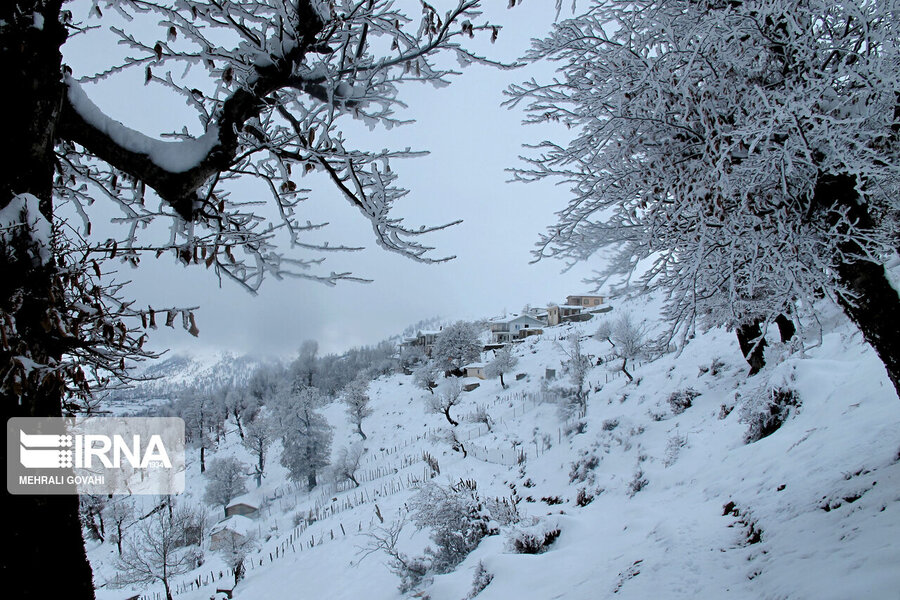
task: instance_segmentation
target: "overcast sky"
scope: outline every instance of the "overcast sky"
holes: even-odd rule
[[[522,112],[500,107],[506,85],[533,77],[547,80],[553,68],[546,65],[509,71],[469,66],[444,89],[414,83],[401,90],[401,98],[410,108],[399,115],[417,122],[391,131],[370,130],[348,120],[343,129],[349,142],[368,148],[429,149],[430,156],[393,163],[401,184],[412,192],[394,207],[393,215],[403,217],[408,225],[434,225],[462,218],[464,223],[429,236],[426,242],[436,247],[435,256],[457,255],[452,262],[425,266],[376,247],[369,224],[334,188],[305,179],[302,183],[315,189],[304,209],[310,221],[328,220],[327,240],[366,247],[362,252],[327,257],[325,272],[348,270],[375,281],[366,285],[348,282],[332,287],[304,281],[268,280],[255,297],[227,282],[220,287],[212,273],[196,266],[182,268],[169,254],[155,261],[147,257],[136,270],[123,266],[120,278],[133,280],[128,293],[146,306],[198,305],[199,339],[182,332],[161,329],[152,336],[153,347],[203,352],[218,350],[286,355],[294,353],[303,339],[317,339],[321,352],[339,352],[353,346],[375,343],[422,319],[438,316],[453,320],[486,317],[519,310],[524,304],[543,305],[588,288],[581,282],[592,270],[585,264],[563,275],[561,263],[552,260],[530,265],[530,251],[555,212],[566,205],[568,188],[546,184],[509,184],[507,168],[517,165],[522,144],[553,136],[561,140],[567,132],[521,126]],[[110,115],[149,135],[173,129],[182,115],[190,127],[197,128],[190,111],[151,86],[142,85],[140,72],[85,87],[95,102]],[[508,11],[506,0],[484,0],[490,21],[504,26],[495,45],[481,45],[493,59],[511,61],[525,53],[531,39],[547,32],[555,16],[554,3],[548,0],[530,1]],[[79,76],[110,62],[109,39],[98,33],[66,44],[66,61]],[[410,14],[417,17],[419,1],[399,0],[398,5],[411,5]]]

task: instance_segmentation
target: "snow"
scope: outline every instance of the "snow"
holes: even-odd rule
[[[112,119],[91,101],[79,83],[70,76],[66,76],[65,82],[68,88],[68,97],[73,107],[86,122],[107,135],[118,145],[132,152],[146,155],[156,166],[173,173],[185,172],[197,166],[210,152],[218,142],[218,128],[213,124],[200,138],[169,142],[151,138]]]
[[[32,241],[29,250],[34,260],[42,264],[48,263],[52,257],[51,241],[52,233],[51,224],[40,211],[39,201],[34,195],[25,193],[14,196],[7,206],[0,210],[0,242],[5,246],[9,245],[14,237],[20,234],[22,227],[27,228]]]
[[[245,516],[239,515],[233,515],[217,523],[210,531],[211,535],[224,530],[228,530],[245,537],[257,529],[257,524],[251,519]]]
[[[494,576],[478,600],[516,600],[632,598],[780,598],[803,599],[893,598],[900,587],[900,414],[895,393],[878,358],[836,308],[823,302],[817,312],[824,329],[822,344],[799,353],[780,343],[776,329],[769,332],[768,366],[750,379],[732,333],[717,328],[696,337],[684,352],[633,365],[634,384],[611,365],[594,366],[587,375],[592,390],[582,431],[541,393],[545,368],[559,369],[564,356],[558,341],[579,334],[585,354],[608,355],[609,344],[591,337],[599,320],[559,325],[512,347],[523,379],[508,377],[506,390],[494,379],[465,394],[453,413],[460,422],[454,433],[469,451],[466,459],[442,439],[447,420],[427,411],[428,392],[415,387],[411,376],[396,374],[376,379],[367,388],[374,414],[362,423],[367,435],[359,488],[333,485],[324,473],[313,493],[287,482],[273,447],[262,489],[255,492],[271,499],[252,523],[261,536],[245,579],[235,587],[235,597],[250,600],[298,595],[314,598],[397,600],[399,579],[387,570],[383,553],[362,557],[368,533],[397,519],[428,472],[420,458],[425,451],[439,461],[441,473],[433,480],[445,486],[463,479],[475,479],[480,497],[517,497],[524,523],[502,527],[500,535],[488,537],[451,573],[436,576],[416,592],[435,600],[466,599],[479,561]],[[803,403],[778,430],[757,442],[744,444],[743,403],[781,385],[796,389]],[[220,556],[208,552],[204,566],[176,581],[177,599],[206,600],[215,590],[216,576],[196,588],[187,584],[223,569]],[[561,529],[561,535],[545,552],[535,555],[515,554],[510,541],[519,529]],[[322,411],[335,430],[334,454],[359,439],[337,400]],[[98,585],[112,575],[110,543],[89,546]],[[234,456],[251,463],[231,422],[213,457]],[[428,533],[409,526],[401,534],[400,550],[415,557],[429,544]],[[190,449],[187,503],[203,495],[204,478]],[[699,392],[688,409],[676,414],[666,402],[671,393],[689,388]],[[614,308],[635,315],[658,315],[661,301],[634,301]],[[492,430],[466,419],[478,407],[486,407],[494,420]],[[573,479],[573,465],[593,455],[598,463]],[[128,596],[120,590],[98,589],[98,600]],[[296,527],[294,517],[314,511],[315,522]],[[581,489],[594,498],[582,507],[574,502]],[[635,494],[633,483],[638,470],[647,484]],[[750,523],[760,534],[757,544],[750,536]]]

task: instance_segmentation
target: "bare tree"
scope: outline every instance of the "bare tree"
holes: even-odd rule
[[[218,550],[228,566],[232,570],[235,586],[243,579],[245,572],[247,555],[258,548],[258,540],[255,531],[248,531],[246,536],[231,535],[226,538],[226,544]]]
[[[133,504],[128,497],[123,497],[110,502],[106,508],[106,520],[111,523],[115,530],[114,536],[119,557],[122,555],[122,542],[125,531],[130,525],[134,523],[136,518]]]
[[[416,152],[358,150],[340,132],[349,118],[386,126],[398,125],[399,87],[408,80],[445,84],[453,72],[435,65],[436,56],[447,52],[465,63],[489,63],[464,46],[473,35],[497,36],[498,28],[478,17],[479,0],[458,0],[445,15],[424,3],[420,18],[410,18],[390,0],[347,3],[324,0],[190,0],[171,2],[148,0],[102,0],[64,9],[62,0],[14,0],[0,3],[0,77],[9,93],[11,119],[4,136],[7,151],[0,179],[0,273],[0,392],[6,416],[56,416],[89,404],[92,390],[127,376],[127,359],[152,355],[143,348],[148,328],[180,325],[195,336],[199,331],[191,307],[138,308],[121,296],[121,284],[111,282],[109,260],[138,266],[143,260],[166,254],[183,263],[203,266],[249,290],[256,290],[266,276],[303,278],[328,283],[358,279],[346,272],[317,272],[325,253],[352,247],[316,243],[308,237],[324,225],[304,217],[302,202],[308,194],[297,182],[305,174],[328,182],[371,224],[376,244],[417,261],[435,262],[421,236],[442,227],[409,227],[390,211],[394,202],[405,194],[390,163]],[[22,587],[19,597],[93,598],[92,576],[82,543],[75,497],[19,498],[4,497],[17,516],[9,534],[19,551],[10,559],[8,588]],[[161,140],[108,117],[92,99],[90,83],[129,71],[141,73],[147,85],[162,87],[196,114]],[[95,74],[62,63],[62,48],[70,35],[91,36],[100,29],[112,33],[126,53],[94,52],[107,63]],[[107,220],[111,206],[122,229],[98,238],[91,226],[91,216]],[[231,185],[237,178],[254,179],[271,206],[259,208],[261,194],[237,195]],[[54,564],[58,576],[36,587],[28,566]],[[286,256],[277,246],[283,241],[297,251],[314,254]],[[62,205],[81,222],[61,223]]]
[[[624,314],[613,322],[606,321],[600,324],[595,334],[596,338],[609,342],[612,347],[613,355],[623,361],[619,368],[630,381],[635,381],[627,369],[628,360],[635,360],[646,355],[650,345],[644,325],[635,323],[629,314]]]
[[[439,380],[443,374],[443,370],[433,361],[429,360],[422,363],[414,372],[414,383],[419,387],[428,391],[433,395]]]
[[[171,583],[172,579],[191,570],[197,566],[198,559],[196,548],[184,547],[181,543],[185,526],[184,513],[176,510],[171,517],[166,511],[160,511],[141,521],[132,528],[133,532],[124,544],[123,550],[117,564],[121,582],[129,584],[144,584],[163,583],[167,600],[172,600]]]
[[[577,412],[582,412],[586,410],[588,397],[587,374],[593,366],[589,357],[583,351],[580,337],[576,332],[569,336],[568,343],[565,347],[557,343],[557,347],[563,352],[566,357],[562,364],[563,370],[569,377],[572,387],[568,392],[569,402],[568,408],[573,409]]]
[[[246,492],[246,465],[233,457],[212,459],[207,474],[208,480],[204,497],[205,501],[211,504],[220,506],[225,510],[232,499]]]
[[[892,383],[900,394],[900,344],[895,325],[900,299],[883,266],[900,246],[897,224],[900,217],[900,137],[898,133],[900,62],[900,27],[894,2],[845,0],[746,0],[734,2],[591,2],[584,14],[556,23],[550,36],[533,44],[528,61],[550,60],[559,67],[552,83],[533,81],[509,88],[510,104],[524,103],[532,123],[558,122],[572,129],[565,143],[544,142],[517,175],[524,182],[554,177],[571,183],[571,201],[541,240],[537,255],[580,261],[605,251],[600,283],[639,273],[637,287],[664,292],[671,338],[680,335],[683,344],[697,327],[728,325],[739,332],[743,352],[759,369],[764,326],[796,306],[807,315],[822,292],[836,301],[883,360]]]
[[[266,461],[269,447],[276,436],[275,427],[269,416],[257,416],[257,418],[249,423],[246,428],[246,434],[242,441],[242,445],[256,458],[256,462],[253,472],[256,482],[257,487],[260,487],[263,476],[265,472]]]
[[[347,447],[341,448],[335,462],[331,467],[337,482],[351,481],[355,487],[359,487],[360,484],[356,477],[356,473],[360,466],[365,450],[361,443],[355,443]]]
[[[363,440],[368,439],[362,429],[362,421],[367,417],[373,415],[373,410],[370,406],[370,399],[366,391],[369,383],[365,377],[358,377],[344,388],[342,399],[347,407],[347,412],[350,418],[351,423],[356,427],[357,432]]]
[[[434,413],[444,415],[451,426],[456,426],[460,423],[451,417],[450,412],[452,408],[461,402],[462,385],[458,378],[453,377],[445,380],[439,387],[439,392],[428,397],[428,408]]]
[[[485,375],[491,378],[499,376],[501,385],[504,389],[507,387],[503,379],[503,374],[512,371],[518,362],[518,358],[513,355],[510,347],[506,346],[496,351],[494,357],[487,365],[485,371]]]

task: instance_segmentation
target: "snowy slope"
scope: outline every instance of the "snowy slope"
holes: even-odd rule
[[[523,521],[485,539],[453,573],[436,576],[421,588],[421,595],[436,600],[466,599],[479,561],[493,577],[478,599],[723,598],[823,599],[898,598],[900,574],[900,404],[877,358],[840,314],[823,305],[824,336],[806,331],[806,353],[791,352],[770,334],[767,368],[750,379],[732,334],[719,329],[698,336],[681,352],[635,366],[632,384],[604,364],[589,372],[593,390],[584,419],[562,419],[558,405],[542,401],[541,380],[547,368],[559,370],[563,354],[559,344],[570,332],[583,336],[585,352],[599,358],[609,353],[609,344],[591,338],[598,320],[548,329],[515,348],[519,362],[504,391],[497,380],[482,381],[452,413],[461,421],[457,434],[469,453],[465,459],[440,439],[447,420],[424,409],[428,393],[413,386],[412,376],[394,375],[374,381],[369,389],[375,414],[365,421],[367,456],[358,490],[325,484],[311,494],[286,482],[274,448],[262,494],[274,497],[258,522],[261,546],[245,579],[236,587],[234,598],[401,598],[398,578],[387,570],[383,553],[362,557],[368,533],[397,519],[429,472],[420,458],[427,451],[440,461],[440,484],[475,479],[480,496],[516,499]],[[779,430],[757,442],[745,444],[744,406],[779,386],[795,389],[802,403]],[[229,581],[219,556],[209,551],[199,571],[177,578],[178,599],[205,600]],[[535,530],[561,529],[559,537],[543,554],[529,555],[513,553],[509,539],[533,520]],[[335,403],[325,411],[335,430],[334,452],[355,439],[341,404]],[[113,576],[114,547],[92,544],[89,548],[98,584]],[[401,549],[414,556],[429,543],[428,534],[409,525],[401,533]],[[484,405],[496,419],[493,431],[458,418]],[[690,388],[699,393],[688,408],[677,415],[667,400],[672,393]],[[655,303],[633,301],[615,308],[652,321]],[[192,462],[186,501],[199,501],[205,482]],[[233,454],[250,461],[231,432],[214,456]],[[295,526],[294,515],[314,512],[315,523]],[[97,598],[121,598],[126,590],[103,588]],[[575,503],[580,491],[594,499],[582,507]]]

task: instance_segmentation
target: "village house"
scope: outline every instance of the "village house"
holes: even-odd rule
[[[245,494],[234,499],[226,506],[225,511],[226,517],[237,515],[254,518],[258,516],[260,507],[258,501],[250,494]]]
[[[564,305],[551,305],[547,307],[547,312],[548,316],[547,323],[550,326],[558,325],[563,322],[572,321],[578,321],[584,319],[582,306],[578,305],[562,304]]]
[[[598,307],[603,304],[604,296],[596,295],[569,295],[566,299],[566,305],[575,306],[580,306],[587,309],[592,309]]]
[[[482,363],[472,363],[464,366],[463,368],[466,377],[473,377],[481,379],[486,379],[485,372],[485,365]]]
[[[210,551],[214,551],[231,548],[238,546],[250,539],[257,528],[256,523],[249,518],[241,515],[235,515],[222,520],[213,527],[210,533]]]
[[[521,340],[528,336],[541,334],[544,323],[533,316],[522,314],[512,314],[508,316],[491,319],[489,322],[492,343],[507,343],[516,340]]]
[[[440,333],[439,329],[438,331],[420,331],[413,337],[406,338],[401,342],[401,346],[410,347],[421,347],[426,356],[430,357],[433,346],[436,338]]]

